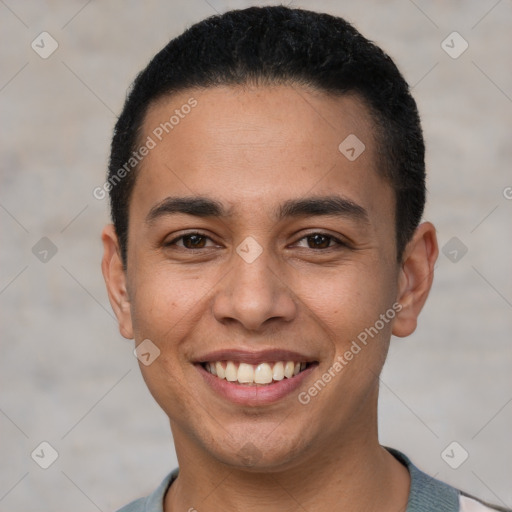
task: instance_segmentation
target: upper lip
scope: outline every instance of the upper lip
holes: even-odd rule
[[[196,358],[193,362],[200,363],[223,361],[243,362],[251,364],[257,364],[265,362],[292,361],[297,362],[314,362],[315,359],[294,351],[278,349],[272,349],[257,351],[249,351],[241,349],[222,349],[224,350],[213,351]]]

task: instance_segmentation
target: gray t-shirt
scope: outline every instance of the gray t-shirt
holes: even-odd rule
[[[497,511],[512,512],[511,510],[493,506],[484,503],[466,495],[454,488],[421,472],[404,454],[394,449],[388,448],[386,449],[408,468],[411,479],[411,485],[406,512],[488,512]],[[177,468],[169,474],[152,494],[145,498],[141,498],[132,502],[119,510],[117,512],[163,512],[164,497],[168,489],[177,476],[179,469]]]

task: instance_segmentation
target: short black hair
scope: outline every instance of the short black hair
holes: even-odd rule
[[[128,223],[129,203],[136,179],[138,165],[134,165],[132,172],[125,172],[141,136],[141,130],[149,105],[164,97],[190,88],[206,88],[225,85],[264,84],[297,84],[337,96],[352,93],[361,98],[372,116],[377,140],[378,170],[390,183],[395,193],[396,245],[398,261],[421,219],[425,202],[425,148],[417,107],[405,80],[390,57],[342,18],[326,14],[280,6],[268,6],[234,10],[210,17],[192,26],[165,46],[138,75],[133,83],[115,127],[111,147],[108,178],[112,218],[119,241],[123,265],[127,265]]]

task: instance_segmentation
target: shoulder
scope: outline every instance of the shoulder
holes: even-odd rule
[[[176,478],[179,470],[177,468],[168,474],[153,493],[144,498],[140,498],[126,505],[116,512],[163,512],[163,506],[165,494],[172,483]]]
[[[490,512],[495,511],[512,512],[512,510],[500,507],[483,502],[458,490],[451,486],[428,475],[419,469],[402,453],[397,450],[385,447],[396,459],[406,466],[410,474],[411,480],[411,484],[409,498],[406,512]]]
[[[145,506],[146,500],[146,498],[140,498],[124,506],[116,512],[145,512],[146,508]]]

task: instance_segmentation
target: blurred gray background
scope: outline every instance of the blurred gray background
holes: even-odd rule
[[[1,370],[0,375],[0,511],[109,511],[153,490],[176,462],[167,420],[144,387],[131,343],[119,336],[100,273],[100,231],[108,219],[108,202],[95,199],[91,192],[104,181],[112,129],[129,84],[156,51],[194,22],[227,9],[274,3],[237,0],[146,1],[0,1],[0,119],[1,140],[0,224],[1,228],[0,267]],[[408,339],[394,339],[382,379],[380,414],[381,443],[403,450],[423,471],[498,504],[512,506],[512,349],[510,344],[512,323],[512,139],[512,77],[510,61],[512,42],[512,0],[434,1],[295,1],[291,5],[342,15],[393,57],[412,87],[422,115],[427,147],[429,201],[425,218],[436,223],[441,248],[433,290],[416,333]]]

